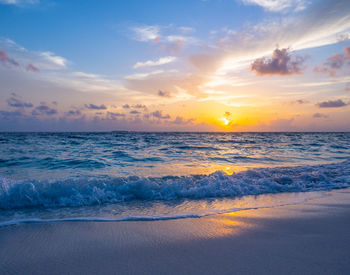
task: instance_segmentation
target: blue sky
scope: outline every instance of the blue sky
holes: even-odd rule
[[[262,131],[333,131],[350,130],[345,118],[349,116],[350,62],[350,2],[345,0],[325,1],[287,0],[264,0],[108,1],[0,0],[0,131],[83,130],[145,130]]]

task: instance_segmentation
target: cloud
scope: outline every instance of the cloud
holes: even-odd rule
[[[339,99],[337,100],[330,100],[318,103],[315,105],[318,106],[320,108],[335,108],[347,106],[348,104],[343,101],[344,100]]]
[[[7,120],[20,117],[23,115],[21,111],[18,110],[14,111],[8,111],[0,110],[0,115],[3,119]]]
[[[172,25],[163,26],[147,25],[146,26],[136,27],[131,29],[134,34],[133,38],[138,41],[143,42],[152,43],[158,46],[156,47],[166,53],[175,54],[179,54],[182,50],[182,49],[188,45],[198,45],[198,39],[192,36],[187,35],[185,34],[190,32],[190,28],[178,28]]]
[[[292,101],[289,103],[293,105],[294,104],[299,104],[300,105],[309,103],[309,101],[303,99],[299,99],[297,100]]]
[[[145,62],[138,62],[132,67],[136,69],[138,68],[147,67],[159,66],[171,63],[175,61],[176,59],[176,57],[172,56],[166,56],[168,57],[163,57],[155,61],[150,60]]]
[[[340,42],[345,42],[349,40],[350,38],[348,34],[339,34],[341,35],[337,35],[337,41]]]
[[[0,0],[0,4],[13,5],[23,7],[21,6],[30,5],[37,4],[41,1],[39,0]]]
[[[345,57],[349,59],[350,57],[350,46],[344,48],[345,56]]]
[[[68,116],[80,116],[82,114],[80,110],[70,110],[65,114]]]
[[[234,31],[226,30],[223,35],[221,31],[212,36],[208,44],[208,52],[223,58],[223,62],[217,72],[221,74],[232,72],[242,71],[257,58],[268,55],[272,47],[278,44],[280,48],[290,48],[295,51],[328,45],[338,43],[339,33],[350,33],[350,6],[348,0],[323,0],[321,5],[318,1],[312,3],[308,9],[301,13],[270,17],[258,23],[250,24],[246,24],[240,29]]]
[[[41,104],[43,105],[38,106],[32,111],[32,115],[35,116],[42,114],[50,116],[58,113],[59,112],[55,109],[48,107],[50,106],[45,105]]]
[[[40,71],[38,68],[31,64],[28,64],[26,68],[27,71],[38,72]]]
[[[9,57],[6,52],[0,49],[0,62],[5,65],[8,65],[19,66],[19,63],[15,60]]]
[[[297,56],[291,57],[289,53],[288,49],[275,49],[271,58],[270,59],[264,58],[259,58],[254,61],[251,65],[251,70],[255,72],[258,76],[271,75],[283,75],[300,74],[301,72],[303,63],[305,59],[301,56]]]
[[[91,104],[85,104],[85,106],[87,109],[98,110],[105,110],[108,108],[103,104],[99,105]]]
[[[144,73],[134,74],[128,75],[124,77],[127,80],[143,80],[148,78],[153,77],[157,75],[160,75],[168,73],[175,72],[175,70],[166,71],[162,70],[156,70],[148,73]]]
[[[182,117],[181,116],[177,116],[175,120],[171,121],[171,123],[179,125],[185,125],[192,124],[195,120],[196,119],[191,119],[193,118],[186,120]]]
[[[42,71],[45,70],[61,70],[66,69],[68,64],[68,60],[51,52],[47,51],[42,52],[30,51],[19,45],[13,41],[9,39],[4,38],[0,38],[0,62],[6,62],[19,67],[22,63],[22,69],[28,71],[36,71],[39,67]],[[14,57],[10,59],[8,56]]]
[[[136,104],[132,106],[133,108],[140,109],[147,109],[147,106],[143,104]]]
[[[328,118],[329,116],[325,114],[319,113],[314,113],[313,116],[313,118]]]
[[[107,112],[107,118],[109,118],[113,120],[115,120],[121,117],[125,117],[125,114],[121,113],[113,112]]]
[[[350,65],[350,62],[346,62],[350,60],[350,46],[344,48],[345,55],[343,54],[335,54],[327,58],[325,62],[318,66],[313,69],[313,72],[318,73],[327,73],[331,76],[336,76],[337,71],[341,70],[345,65]]]
[[[135,33],[135,37],[134,37],[137,41],[146,42],[151,41],[155,41],[159,36],[160,28],[157,26],[144,26],[142,27],[137,27],[132,29]]]
[[[171,97],[171,93],[167,91],[158,90],[158,96],[163,97],[171,98],[169,97]]]
[[[130,107],[130,105],[128,104],[124,104],[122,107],[125,109],[129,109]]]
[[[48,52],[41,52],[39,55],[50,62],[58,67],[62,68],[66,68],[67,66],[67,60],[64,58],[60,56],[58,56],[51,52],[47,51]]]
[[[292,10],[297,11],[304,10],[309,2],[305,0],[241,0],[244,4],[251,5],[256,5],[261,7],[268,11],[275,12],[279,12],[288,10]]]
[[[33,104],[28,102],[25,102],[15,97],[12,97],[8,99],[7,102],[10,107],[23,108],[32,108],[33,106]]]
[[[163,112],[158,110],[154,112],[153,111],[151,115],[154,117],[158,118],[159,119],[169,119],[171,118],[169,114],[164,115],[161,113]]]
[[[136,110],[132,110],[131,112],[130,110],[130,114],[136,114],[137,115],[142,113]]]

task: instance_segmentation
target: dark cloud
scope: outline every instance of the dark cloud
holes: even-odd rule
[[[158,92],[158,96],[165,97],[171,97],[171,96],[170,92],[166,91],[159,90]]]
[[[7,100],[7,104],[11,107],[22,108],[32,108],[33,106],[33,104],[28,102],[25,102],[15,97],[17,95],[13,94],[16,95],[12,97]]]
[[[161,113],[163,112],[158,110],[154,112],[153,111],[152,116],[157,118],[160,119],[169,119],[171,118],[169,114],[164,115]]]
[[[297,99],[299,100],[291,101],[290,104],[300,104],[300,105],[309,103],[309,101],[302,99]]]
[[[7,64],[9,64],[15,66],[19,66],[19,63],[13,59],[9,58],[6,52],[0,49],[0,62],[6,65]]]
[[[133,105],[132,107],[138,109],[147,109],[146,105],[140,104],[135,104],[137,105]]]
[[[79,110],[70,110],[65,114],[68,116],[80,116],[81,115],[81,111]]]
[[[320,113],[315,113],[314,115],[313,113],[313,118],[328,118],[328,115]]]
[[[85,106],[87,109],[98,110],[105,110],[108,108],[103,104],[99,105],[91,104],[85,104]]]
[[[344,100],[339,99],[337,100],[332,100],[321,102],[315,105],[318,106],[320,108],[335,108],[347,106],[348,104],[343,101]]]
[[[46,105],[39,105],[41,106],[37,106],[32,112],[32,114],[33,116],[42,115],[42,114],[50,116],[58,113],[56,109],[53,109]]]
[[[179,125],[185,125],[193,123],[195,119],[191,119],[185,120],[183,117],[177,116],[175,120],[171,121],[171,123]]]
[[[133,110],[129,112],[131,113],[129,114],[139,114],[142,113],[136,110]]]
[[[346,65],[350,65],[349,59],[350,61],[350,46],[344,48],[345,55],[343,54],[335,54],[327,58],[325,62],[318,66],[313,69],[313,72],[318,73],[327,73],[331,76],[336,76],[336,73],[340,70]]]
[[[0,115],[3,119],[7,120],[20,117],[23,115],[22,112],[18,111],[19,110],[13,111],[6,111],[0,110]]]
[[[125,109],[129,109],[130,107],[130,105],[128,104],[124,104],[122,107]]]
[[[288,49],[280,49],[276,48],[274,51],[271,58],[260,58],[255,60],[251,65],[251,70],[255,72],[258,76],[273,75],[282,75],[301,74],[302,68],[305,58],[297,55],[293,57],[289,53]]]
[[[40,71],[37,67],[31,64],[28,64],[26,68],[27,71],[38,72]]]
[[[111,112],[107,112],[107,118],[114,120],[115,120],[121,117],[125,117],[125,114],[121,113]]]

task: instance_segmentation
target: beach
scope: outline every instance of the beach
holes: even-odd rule
[[[32,223],[0,227],[0,274],[7,274],[350,274],[350,189],[328,191],[324,196],[293,205],[254,209],[198,218],[152,221],[102,222],[76,222]]]

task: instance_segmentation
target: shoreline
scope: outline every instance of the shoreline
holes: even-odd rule
[[[330,191],[326,196],[309,200],[298,204],[246,210],[197,218],[153,221],[87,222],[32,223],[0,227],[0,274],[7,274],[98,274],[242,274],[348,274],[350,270],[350,230],[350,188]]]

